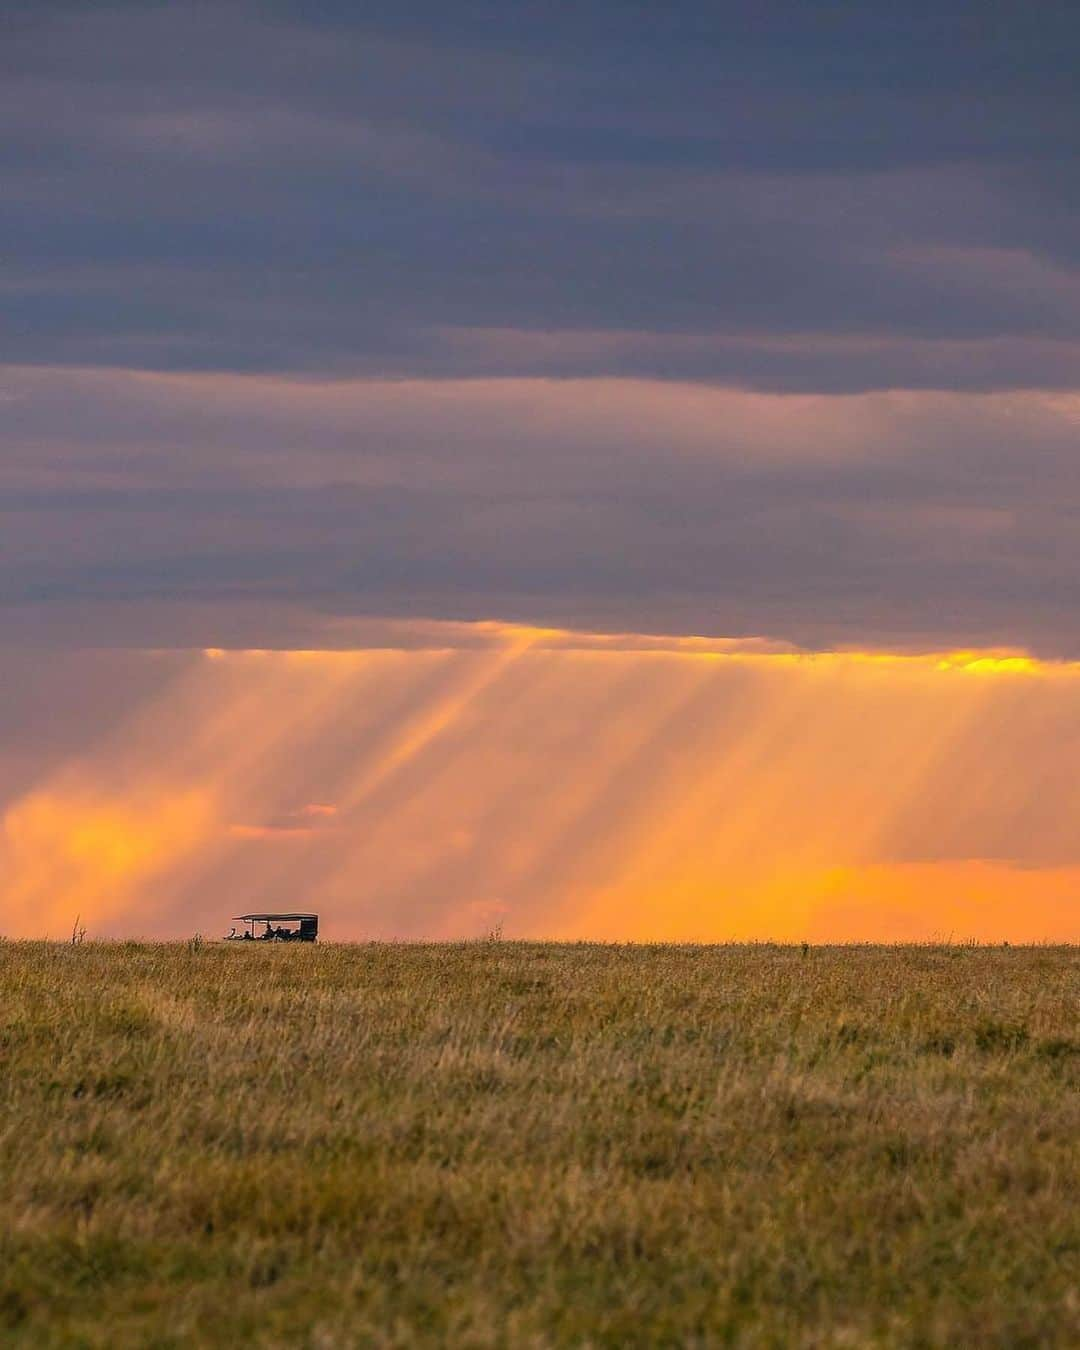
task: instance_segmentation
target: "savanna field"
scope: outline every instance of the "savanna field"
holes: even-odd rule
[[[1080,999],[1080,948],[563,945],[491,941],[456,945],[0,944],[0,1344],[15,1346],[824,1346],[1063,1347],[1080,1344]]]

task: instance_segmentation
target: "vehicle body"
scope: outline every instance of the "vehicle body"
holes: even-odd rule
[[[243,931],[239,931],[234,927],[225,940],[237,941],[287,941],[316,942],[318,935],[318,915],[311,913],[253,913],[233,917],[235,922],[245,924]]]

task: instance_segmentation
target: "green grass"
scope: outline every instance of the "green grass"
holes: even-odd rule
[[[0,1344],[19,1346],[824,1346],[1061,1347],[1080,1344],[1078,948],[596,946],[491,942],[459,945],[278,946],[0,943]]]

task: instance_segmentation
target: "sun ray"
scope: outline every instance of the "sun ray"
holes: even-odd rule
[[[460,935],[497,912],[516,935],[624,938],[931,935],[946,922],[982,934],[1076,937],[1080,914],[1070,886],[1080,859],[1074,826],[1080,795],[1073,770],[1080,747],[1080,667],[1007,652],[798,652],[765,642],[602,635],[526,627],[426,623],[374,646],[332,651],[207,651],[167,665],[161,684],[120,723],[2,805],[2,929],[11,935],[59,934],[79,911],[103,933],[209,928],[231,909],[275,902],[322,909],[337,935]]]

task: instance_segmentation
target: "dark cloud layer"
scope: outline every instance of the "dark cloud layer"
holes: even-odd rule
[[[973,5],[423,4],[8,5],[3,44],[5,359],[164,368],[302,370],[438,375],[615,373],[729,381],[773,388],[994,387],[1066,385],[1080,347],[1078,288],[1080,101],[1073,60],[1080,27],[1073,5]],[[890,344],[867,358],[821,347],[840,338]],[[564,354],[528,338],[546,334],[592,335]],[[492,330],[519,336],[513,344],[482,340]]]
[[[98,640],[132,639],[131,622],[153,642],[261,645],[325,643],[325,633],[281,624],[280,610],[291,605],[327,615],[378,613],[462,618],[497,617],[611,630],[770,634],[813,646],[1025,644],[1047,654],[1080,654],[1077,436],[1080,399],[1064,394],[896,394],[779,397],[671,383],[621,381],[309,382],[270,377],[159,376],[22,369],[8,371],[1,384],[8,448],[0,510],[0,589],[9,641],[54,623],[98,632]],[[219,609],[193,628],[179,613],[206,604]],[[106,615],[126,606],[128,628]]]
[[[35,3],[6,4],[0,23],[0,232],[0,639],[278,645],[327,641],[322,619],[362,614],[508,619],[637,632],[761,633],[812,645],[1027,644],[1044,653],[1077,655],[1080,324],[1080,17],[1074,4],[545,3]]]

